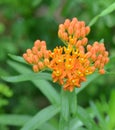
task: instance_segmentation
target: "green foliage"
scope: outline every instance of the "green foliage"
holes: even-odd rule
[[[4,33],[5,29],[5,27],[3,23],[0,23],[0,34]]]
[[[114,112],[115,108],[115,90],[113,90],[110,97],[109,106],[109,111],[108,112],[110,117],[108,118],[110,118],[109,121],[110,119],[109,126],[109,127],[111,130],[115,128],[115,119],[114,114],[115,116],[115,110]]]
[[[0,115],[0,123],[6,125],[11,125],[18,126],[22,126],[31,119],[31,116],[23,115],[9,115],[11,114],[7,115],[3,114],[4,115]]]
[[[13,94],[12,90],[11,89],[10,90],[8,86],[2,83],[0,83],[0,108],[6,105],[8,105],[8,99],[6,98],[10,98]]]
[[[51,80],[51,75],[47,73],[43,73],[41,72],[37,74],[33,72],[31,73],[29,73],[17,76],[9,77],[2,77],[2,79],[6,81],[17,82],[25,81],[34,80],[38,80],[36,79],[40,80],[39,79]],[[29,77],[27,76],[30,75]]]
[[[50,106],[44,109],[39,112],[29,121],[25,124],[21,130],[33,130],[37,128],[39,128],[40,124],[41,125],[54,116],[59,112],[60,108],[59,106],[52,106],[54,105]]]
[[[96,23],[96,22],[99,18],[104,16],[114,11],[115,11],[115,3],[113,3],[113,4],[103,11],[98,15],[92,19],[92,20],[89,24],[89,26],[91,26]]]

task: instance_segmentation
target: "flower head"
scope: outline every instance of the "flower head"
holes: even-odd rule
[[[61,86],[62,85],[64,90],[72,91],[75,87],[79,88],[80,87],[82,82],[86,81],[86,77],[91,74],[97,69],[98,69],[100,74],[104,74],[105,72],[104,68],[105,64],[107,64],[109,60],[108,55],[108,53],[105,48],[104,43],[94,42],[94,44],[89,46],[88,42],[88,38],[86,37],[90,31],[90,27],[86,26],[84,21],[78,21],[77,18],[73,18],[72,20],[66,19],[64,23],[59,25],[58,35],[60,39],[64,42],[65,46],[61,47],[55,47],[53,51],[47,50],[45,41],[41,41],[39,40],[35,41],[34,46],[32,49],[27,49],[26,53],[23,54],[24,59],[30,64],[33,65],[33,69],[36,73],[37,72],[47,67],[51,69],[52,71],[52,78],[54,82],[58,82]]]
[[[91,66],[90,62],[89,61],[86,57],[85,54],[82,53],[81,54],[79,49],[75,49],[70,45],[67,46],[69,47],[56,47],[51,55],[52,60],[50,62],[50,67],[53,71],[52,76],[54,82],[58,82],[57,81],[61,84],[64,85],[64,89],[66,90],[73,91],[74,87],[80,87],[80,84],[81,82],[86,80],[86,75],[88,75],[94,72],[95,68],[96,67]]]

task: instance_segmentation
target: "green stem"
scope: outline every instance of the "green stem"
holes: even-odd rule
[[[62,89],[61,94],[61,108],[60,119],[59,126],[59,130],[71,130],[69,124],[70,124],[70,120],[76,115],[77,107],[77,102],[76,98],[77,100],[76,96],[75,91],[71,92],[65,91]]]
[[[77,110],[77,96],[74,88],[73,92],[69,93],[69,98],[70,112],[72,117],[76,116]]]
[[[69,125],[68,127],[69,121],[70,112],[69,107],[69,92],[68,91],[64,91],[62,87],[61,96],[61,110],[60,117],[59,130],[69,130]]]

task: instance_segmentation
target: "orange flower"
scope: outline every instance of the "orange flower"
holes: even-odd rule
[[[31,49],[27,49],[26,53],[23,54],[23,57],[28,63],[33,65],[33,68],[34,72],[38,72],[40,70],[45,69],[43,68],[48,67],[49,63],[49,56],[50,52],[51,51],[47,50],[46,46],[46,42],[44,41],[36,40],[34,44],[34,47]]]
[[[88,75],[94,72],[95,68],[93,67],[89,64],[89,60],[86,58],[85,54],[80,53],[80,51],[75,49],[70,45],[67,46],[69,47],[56,47],[54,50],[51,54],[51,58],[52,58],[50,62],[50,67],[53,71],[52,76],[54,82],[58,82],[57,81],[61,84],[64,85],[64,89],[66,90],[73,91],[74,87],[80,87],[80,84],[81,82],[86,80],[86,75]]]
[[[105,72],[104,68],[105,64],[107,64],[109,60],[108,56],[108,52],[107,52],[103,43],[94,42],[94,43],[95,44],[91,45],[88,44],[88,40],[86,36],[90,31],[90,28],[87,26],[85,26],[85,22],[81,21],[78,21],[77,18],[73,18],[71,22],[68,18],[65,20],[64,24],[60,24],[58,34],[59,38],[63,41],[66,46],[54,48],[53,52],[47,50],[45,41],[41,41],[39,40],[35,41],[34,46],[32,49],[27,49],[26,53],[22,55],[24,58],[28,63],[33,65],[33,69],[35,73],[47,67],[51,69],[52,71],[52,78],[54,82],[57,82],[62,85],[64,90],[67,90],[71,92],[76,87],[80,87],[82,82],[86,80],[86,76],[91,74],[97,69],[98,69],[100,74],[104,74]]]

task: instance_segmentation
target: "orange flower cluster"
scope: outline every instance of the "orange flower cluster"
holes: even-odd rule
[[[109,60],[108,56],[108,52],[107,52],[103,43],[94,42],[94,43],[95,44],[91,45],[88,44],[88,40],[86,36],[90,31],[90,28],[87,26],[85,26],[85,22],[81,21],[78,21],[77,18],[73,18],[71,22],[69,19],[65,20],[64,24],[60,24],[58,34],[59,38],[63,41],[66,46],[61,47],[55,47],[53,51],[47,50],[45,41],[41,41],[37,40],[34,45],[33,49],[28,49],[26,53],[23,56],[24,58],[28,63],[33,65],[33,70],[36,72],[45,68],[50,68],[52,71],[52,77],[54,82],[58,82],[62,85],[64,90],[68,90],[72,92],[75,87],[80,87],[81,83],[86,80],[86,76],[91,74],[97,69],[98,69],[100,74],[104,74],[105,72],[104,68],[105,64],[107,64]]]
[[[51,55],[52,60],[51,60],[50,64],[50,68],[53,70],[52,77],[54,81],[55,82],[60,81],[58,82],[62,85],[64,85],[64,90],[66,90],[73,91],[73,90],[75,86],[80,87],[80,84],[81,82],[86,80],[86,75],[88,75],[94,72],[95,68],[96,67],[91,66],[89,61],[86,57],[85,54],[81,53],[80,52],[78,49],[74,49],[71,45],[68,45],[68,47],[59,47],[55,48],[52,54]]]
[[[26,53],[23,54],[23,57],[28,63],[33,65],[33,68],[34,72],[38,72],[38,71],[43,69],[47,67],[49,64],[49,56],[51,52],[52,51],[47,50],[46,46],[46,42],[44,41],[36,40],[34,44],[34,47],[31,49],[27,49]]]

